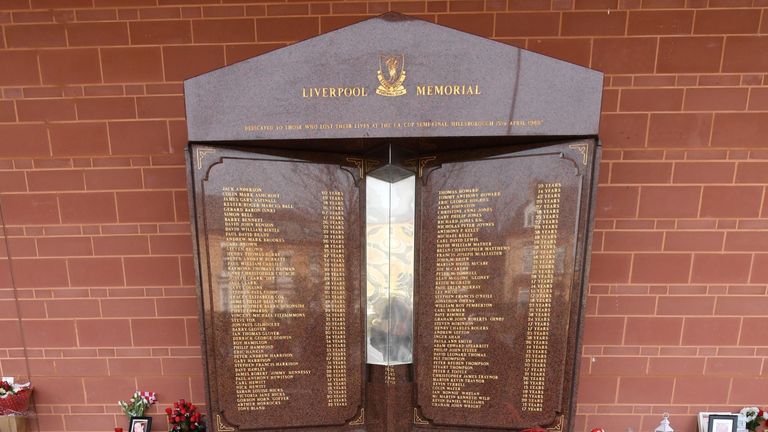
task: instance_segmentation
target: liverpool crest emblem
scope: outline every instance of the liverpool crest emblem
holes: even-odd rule
[[[403,84],[406,78],[406,72],[404,66],[404,54],[388,54],[386,55],[380,55],[377,76],[380,84],[376,91],[377,95],[388,96],[400,96],[406,94],[407,91]]]

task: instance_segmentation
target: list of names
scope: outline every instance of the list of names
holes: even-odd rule
[[[438,192],[436,239],[436,264],[434,318],[434,331],[431,402],[433,406],[439,407],[479,409],[491,398],[481,390],[480,385],[500,378],[491,372],[488,354],[490,344],[479,342],[485,340],[494,322],[501,322],[504,318],[493,314],[494,296],[487,285],[490,277],[489,259],[505,255],[509,247],[503,244],[481,239],[491,237],[483,234],[496,226],[492,219],[493,203],[502,193],[496,191],[486,192],[476,188],[442,190]]]
[[[287,383],[303,375],[309,375],[311,371],[301,366],[287,347],[293,341],[284,324],[286,319],[301,320],[306,318],[306,304],[293,302],[277,289],[275,281],[279,278],[294,278],[295,270],[280,253],[280,247],[285,241],[278,226],[268,216],[281,209],[290,209],[293,205],[280,201],[280,194],[263,192],[260,187],[224,187],[223,194],[225,271],[228,277],[229,301],[237,409],[241,411],[264,410],[270,406],[282,405],[290,399],[284,388]]]

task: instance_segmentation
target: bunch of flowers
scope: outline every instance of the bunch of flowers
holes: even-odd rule
[[[0,397],[7,397],[11,394],[15,394],[16,392],[13,385],[7,382],[7,381],[4,381],[0,382]]]
[[[168,416],[169,428],[169,432],[206,431],[206,426],[202,414],[198,412],[196,407],[191,403],[182,399],[177,402],[175,402],[173,408],[166,408],[166,413]]]
[[[142,417],[146,409],[157,401],[156,394],[153,392],[145,392],[137,390],[127,402],[122,400],[118,402],[124,413],[129,417]]]
[[[747,430],[754,432],[762,423],[768,428],[768,412],[762,410],[757,407],[744,407],[740,412],[746,419],[746,426]]]
[[[4,380],[0,382],[0,415],[18,415],[23,414],[28,410],[32,388],[30,383],[20,384],[12,383]]]

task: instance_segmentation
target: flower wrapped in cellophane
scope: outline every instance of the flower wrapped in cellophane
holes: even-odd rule
[[[30,383],[17,384],[4,380],[0,382],[0,415],[24,415],[28,413],[32,388]]]
[[[156,394],[153,392],[145,392],[137,390],[128,401],[118,401],[119,406],[120,406],[127,417],[142,417],[146,409],[157,401]]]

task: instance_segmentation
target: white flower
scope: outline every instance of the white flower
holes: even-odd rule
[[[768,420],[768,412],[764,411],[763,414],[763,418],[764,420]]]
[[[739,413],[743,415],[747,418],[746,419],[748,423],[756,418],[759,411],[760,410],[756,407],[744,407]]]

